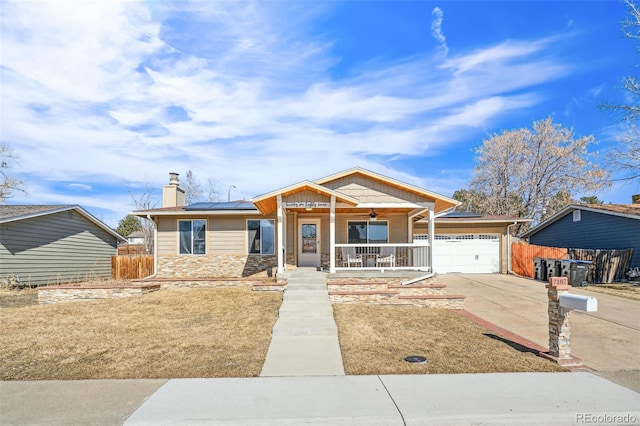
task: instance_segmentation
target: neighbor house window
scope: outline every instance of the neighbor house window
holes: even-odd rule
[[[348,244],[381,244],[388,243],[388,221],[348,221]]]
[[[577,222],[581,221],[581,211],[579,210],[574,210],[573,213],[573,222]]]
[[[275,224],[274,220],[263,219],[259,220],[247,220],[248,238],[248,250],[249,254],[275,254]]]
[[[179,228],[179,254],[206,254],[206,220],[178,220]]]

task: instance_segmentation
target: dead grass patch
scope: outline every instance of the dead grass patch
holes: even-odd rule
[[[637,300],[640,301],[640,283],[625,283],[623,284],[600,284],[592,285],[585,287],[581,287],[581,289],[594,292],[599,293],[621,297],[633,300]]]
[[[552,371],[565,371],[561,367],[534,354],[519,351],[503,340],[491,335],[483,328],[449,310],[414,307],[347,305],[334,304],[334,308],[345,370],[349,375],[390,374],[429,374]],[[427,358],[426,364],[410,364],[403,359],[410,355],[421,355]]]
[[[3,330],[0,336],[0,380],[22,380],[131,378],[226,377],[250,377],[259,375],[270,341],[272,328],[276,320],[282,297],[280,293],[254,292],[249,288],[238,288],[165,290],[148,294],[143,297],[59,304],[3,308],[0,312],[0,321]]]
[[[23,289],[8,289],[4,288],[0,290],[0,308],[14,308],[34,305],[38,305],[38,294],[36,289],[27,288]]]

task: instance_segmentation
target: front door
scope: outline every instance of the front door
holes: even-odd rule
[[[299,220],[298,237],[298,266],[313,266],[317,267],[321,266],[320,261],[320,219],[303,219]]]

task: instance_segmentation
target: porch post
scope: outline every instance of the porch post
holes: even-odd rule
[[[282,195],[278,193],[277,198],[277,237],[276,241],[277,253],[277,273],[280,274],[284,273],[284,257],[283,251],[284,243],[283,245],[284,228],[283,212],[282,203]]]
[[[435,216],[433,207],[431,207],[428,212],[428,225],[429,229],[428,233],[429,251],[429,262],[430,272],[434,273],[433,257],[435,228]]]
[[[335,211],[336,199],[335,195],[331,195],[330,202],[330,215],[329,219],[330,229],[330,262],[329,273],[336,273],[335,264]]]

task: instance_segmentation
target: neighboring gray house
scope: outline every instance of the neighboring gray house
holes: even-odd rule
[[[0,283],[4,283],[10,276],[24,285],[32,286],[68,282],[76,282],[94,278],[107,279],[111,277],[111,256],[117,254],[117,243],[126,240],[113,230],[78,205],[1,205],[0,210]]]
[[[145,242],[145,235],[144,231],[140,230],[136,231],[135,231],[126,237],[126,240],[127,244],[133,245],[137,245],[144,244]]]
[[[630,264],[631,268],[640,267],[640,204],[579,204],[568,206],[547,220],[523,234],[522,238],[528,238],[530,243],[535,245],[582,249],[624,249],[633,248],[633,256]]]

